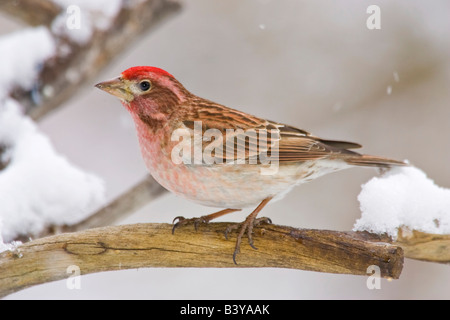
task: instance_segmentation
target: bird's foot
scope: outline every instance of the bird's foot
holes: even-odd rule
[[[187,219],[181,216],[178,216],[174,218],[173,222],[172,235],[178,227],[190,224],[193,224],[196,231],[198,230],[198,226],[201,224],[207,224],[212,219],[208,219],[208,216],[202,216],[197,218],[193,218]]]
[[[257,226],[263,223],[268,224],[272,223],[271,219],[266,217],[258,218],[257,219],[251,215],[242,223],[229,225],[225,231],[225,237],[228,241],[228,234],[233,231],[239,229],[239,231],[236,242],[235,249],[233,255],[233,260],[236,265],[236,256],[240,251],[240,247],[244,234],[247,233],[249,244],[253,249],[258,250],[254,245],[252,234],[253,234],[253,227]]]
[[[254,249],[258,249],[254,246],[252,237],[253,227],[257,226],[263,223],[272,223],[270,219],[265,217],[256,219],[256,217],[262,209],[272,198],[271,197],[263,200],[253,212],[247,217],[243,223],[232,225],[228,227],[225,231],[225,238],[228,239],[228,235],[231,231],[236,230],[240,228],[237,238],[235,248],[233,255],[233,260],[236,265],[236,257],[239,252],[241,242],[244,234],[247,233],[248,238],[250,246]],[[192,223],[197,231],[199,223],[207,223],[211,220],[232,212],[239,211],[242,209],[225,209],[218,212],[198,218],[186,219],[180,216],[176,217],[173,221],[174,225],[172,229],[172,234],[174,234],[176,228]]]
[[[184,225],[193,224],[196,231],[198,230],[198,226],[201,224],[206,224],[210,222],[210,221],[223,215],[237,211],[239,211],[242,209],[226,209],[207,215],[196,218],[187,219],[181,216],[174,218],[173,223],[174,225],[172,229],[172,234],[174,234],[176,228],[177,228]]]

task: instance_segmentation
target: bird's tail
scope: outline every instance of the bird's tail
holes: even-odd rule
[[[375,156],[367,155],[357,155],[350,157],[345,160],[348,164],[358,166],[367,166],[374,167],[389,168],[395,166],[404,166],[409,165],[405,162],[404,162],[387,158]]]

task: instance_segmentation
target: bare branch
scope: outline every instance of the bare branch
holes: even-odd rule
[[[397,279],[400,275],[403,265],[403,250],[398,246],[383,242],[376,236],[361,233],[297,229],[283,226],[271,225],[255,228],[254,240],[259,250],[253,249],[244,243],[237,259],[238,265],[233,264],[234,239],[225,240],[223,232],[227,228],[227,223],[214,223],[202,227],[196,232],[193,227],[178,228],[173,236],[171,232],[172,224],[142,224],[106,227],[42,238],[19,246],[15,251],[8,251],[0,254],[0,297],[34,285],[67,278],[67,266],[78,265],[82,274],[87,274],[112,270],[148,267],[214,267],[218,268],[253,267],[291,268],[323,272],[360,275],[366,275],[368,266],[375,265],[380,267],[381,276]]]
[[[146,177],[105,206],[82,221],[76,224],[70,225],[50,225],[39,233],[35,234],[20,235],[13,240],[27,243],[33,238],[42,238],[61,233],[74,232],[89,229],[113,225],[123,219],[132,214],[149,203],[167,192],[167,190],[154,180],[152,176],[148,175]]]
[[[133,187],[121,195],[109,204],[95,213],[85,220],[78,224],[64,227],[63,232],[74,232],[98,227],[102,227],[111,225],[133,213],[158,197],[166,193],[166,190],[149,175],[148,175]]]
[[[409,258],[431,262],[443,263],[450,264],[450,234],[445,235],[431,234],[413,230],[399,229],[398,239],[393,243],[400,246],[405,250],[405,256]]]
[[[16,17],[24,22],[33,26],[44,25],[49,26],[55,17],[60,13],[61,9],[58,5],[51,1],[45,0],[6,0],[1,2],[0,3],[0,10],[5,12]]]

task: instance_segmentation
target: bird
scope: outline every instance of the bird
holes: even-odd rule
[[[193,223],[196,229],[200,223],[207,223],[216,218],[250,207],[255,208],[242,223],[229,226],[225,231],[226,239],[231,231],[238,230],[237,237],[232,257],[235,264],[245,233],[251,247],[257,249],[253,241],[253,227],[262,223],[272,223],[269,218],[256,218],[260,211],[269,203],[280,199],[294,187],[329,173],[357,166],[384,168],[408,165],[404,162],[383,157],[358,153],[352,150],[363,147],[358,143],[320,138],[303,129],[258,117],[197,96],[186,89],[172,74],[158,67],[146,66],[135,66],[124,71],[116,78],[98,83],[96,87],[118,98],[130,114],[134,122],[142,156],[147,169],[156,181],[172,193],[205,206],[221,208],[222,210],[197,218],[175,217],[172,233],[181,226]]]

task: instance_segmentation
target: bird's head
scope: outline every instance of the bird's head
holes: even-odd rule
[[[171,74],[160,68],[144,66],[133,67],[126,70],[118,77],[111,80],[98,83],[96,87],[113,95],[119,98],[123,104],[131,113],[148,118],[162,117],[172,112],[175,107],[187,99],[189,93]]]

